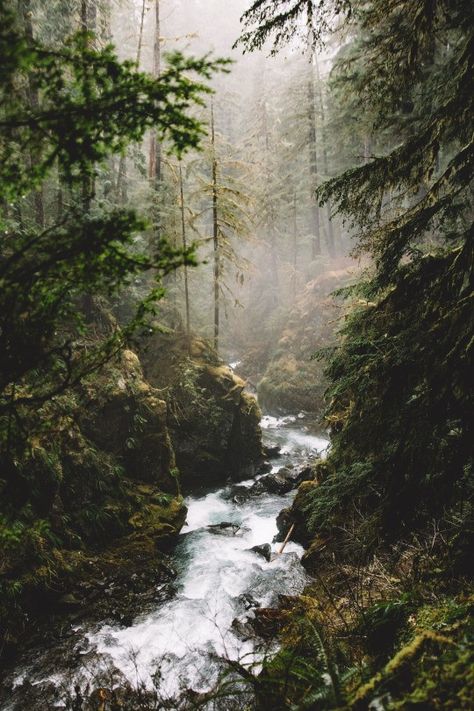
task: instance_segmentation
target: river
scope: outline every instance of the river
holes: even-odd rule
[[[77,669],[65,671],[42,663],[40,653],[36,655],[35,662],[16,671],[14,700],[1,705],[2,711],[18,711],[25,708],[18,692],[26,678],[31,685],[54,684],[60,689],[71,688],[78,682],[85,684],[87,679],[121,683],[126,679],[133,687],[145,690],[154,688],[168,708],[175,708],[172,699],[177,699],[186,687],[198,693],[207,691],[226,667],[226,660],[237,660],[255,673],[265,654],[273,651],[254,636],[245,634],[246,624],[256,607],[272,607],[278,603],[278,596],[300,593],[309,579],[299,561],[304,549],[290,541],[282,554],[276,553],[282,544],[272,543],[276,532],[276,517],[281,509],[289,505],[295,492],[282,495],[266,493],[243,497],[241,487],[251,488],[255,479],[212,490],[202,491],[187,499],[188,515],[173,556],[177,572],[172,596],[152,610],[136,611],[136,618],[127,626],[104,625],[89,630],[85,624],[75,630],[75,645],[81,639],[81,661]],[[280,447],[280,456],[272,462],[274,472],[285,466],[299,467],[311,457],[324,452],[328,445],[327,438],[312,432],[302,416],[273,417],[265,416],[261,422],[265,445]],[[269,543],[272,549],[270,562],[250,548]],[[46,708],[65,708],[60,693],[57,704]],[[223,522],[234,525],[223,528],[206,528]]]

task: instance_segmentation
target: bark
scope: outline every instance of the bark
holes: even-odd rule
[[[140,20],[140,25],[136,59],[137,69],[140,69],[141,54],[143,39],[144,18],[146,6],[146,0],[142,0],[142,4]]]
[[[313,52],[312,50],[307,84],[308,116],[309,141],[308,142],[309,160],[310,182],[311,220],[312,235],[311,250],[311,258],[314,259],[321,254],[320,231],[320,222],[319,207],[317,202],[316,193],[318,185],[318,168],[316,122],[315,99],[315,78],[313,68]]]
[[[321,83],[317,56],[315,53],[315,63],[316,75],[319,87],[319,96],[321,123],[322,139],[322,148],[323,168],[325,177],[327,178],[329,173],[328,157],[327,152],[327,144],[325,114],[325,110]],[[331,257],[335,257],[335,241],[333,225],[331,213],[331,207],[329,199],[326,203],[327,225],[328,230],[327,241],[328,252]]]
[[[218,203],[217,180],[217,162],[215,148],[215,129],[213,105],[211,103],[211,133],[212,155],[212,212],[213,234],[214,268],[213,282],[214,290],[214,349],[218,353],[219,337],[220,304],[219,302],[220,282],[220,252],[218,222]]]
[[[94,3],[90,3],[89,0],[81,0],[80,9],[80,25],[81,31],[85,32],[95,29],[96,19],[96,8]],[[95,188],[95,182],[93,174],[85,171],[82,177],[82,202],[84,211],[88,213]]]
[[[154,183],[156,189],[158,190],[161,182],[161,146],[159,140],[159,136],[156,132],[151,136],[150,146],[149,169],[150,177]],[[155,0],[155,32],[153,58],[153,77],[158,78],[161,72],[161,58],[160,29],[161,25],[160,20],[160,0]]]
[[[42,185],[33,191],[33,202],[35,218],[36,222],[40,227],[44,227],[45,221],[44,208],[43,187]],[[39,108],[39,95],[37,86],[31,73],[28,77],[27,93],[28,101],[33,113],[37,113]],[[26,0],[22,3],[25,31],[28,41],[33,42],[33,30],[31,4],[31,0]],[[29,163],[32,170],[33,171],[37,162],[35,158],[34,153],[30,150],[29,157]]]
[[[179,166],[180,201],[181,219],[182,243],[183,250],[187,251],[187,242],[185,218],[184,199],[184,191],[182,169],[181,162]],[[189,296],[188,273],[187,265],[185,263],[184,268],[184,279],[185,301],[185,314],[186,334],[188,345],[188,350],[190,347],[190,305]]]
[[[162,173],[162,167],[161,148],[158,131],[154,131],[151,136],[150,140],[149,161],[149,175],[150,181],[155,193],[155,222],[154,235],[157,242],[159,241],[161,230],[161,222],[159,200],[160,202],[160,192]],[[153,57],[153,77],[158,78],[161,72],[161,57],[160,34],[161,23],[160,20],[160,0],[155,0],[155,31]]]
[[[117,200],[122,204],[126,204],[128,197],[128,182],[127,159],[126,152],[120,156],[117,179],[116,190]],[[146,7],[146,0],[142,0],[138,41],[137,45],[136,66],[138,71],[140,68],[141,56],[143,41],[144,18]]]
[[[266,167],[265,165],[266,181],[266,193],[265,200],[268,207],[268,214],[269,218],[268,223],[269,237],[270,247],[271,281],[275,304],[278,304],[280,291],[279,286],[279,276],[277,259],[276,236],[276,232],[275,227],[276,219],[272,196],[270,188],[272,175],[271,174],[269,157],[270,155],[270,144],[268,126],[268,121],[265,100],[263,97],[262,104],[262,119],[265,141]]]
[[[297,262],[298,247],[297,232],[297,204],[296,191],[294,191],[293,198],[293,277],[292,281],[293,293],[293,301],[295,301],[296,295]]]

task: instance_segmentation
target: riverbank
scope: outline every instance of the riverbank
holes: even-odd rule
[[[160,695],[174,698],[181,693],[177,680],[197,692],[203,693],[210,688],[226,667],[225,659],[245,662],[246,667],[260,663],[274,640],[257,635],[250,622],[263,614],[255,610],[265,610],[277,604],[281,595],[300,594],[309,580],[299,561],[304,549],[296,543],[289,543],[283,554],[270,562],[250,548],[268,543],[274,554],[280,545],[271,542],[277,533],[276,518],[279,511],[291,502],[292,492],[281,495],[264,492],[252,495],[243,504],[238,489],[251,489],[256,480],[251,480],[201,492],[187,499],[187,521],[171,558],[161,566],[155,578],[145,577],[143,589],[130,598],[129,587],[141,588],[139,579],[105,584],[101,597],[110,601],[103,608],[99,602],[97,609],[105,612],[103,620],[65,616],[63,629],[42,648],[38,645],[25,654],[16,669],[4,682],[1,709],[25,709],[25,698],[33,711],[56,693],[65,700],[77,682],[85,689],[88,679],[108,687],[111,677],[116,685],[152,688],[154,672],[160,668]],[[273,470],[300,466],[327,447],[327,439],[310,432],[303,417],[278,418],[263,418],[264,440],[270,451],[279,452],[279,457],[271,462]],[[225,522],[233,524],[232,529],[220,533],[210,527]],[[120,598],[122,593],[127,601],[124,611]]]

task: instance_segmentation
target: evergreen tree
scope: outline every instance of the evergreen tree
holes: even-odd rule
[[[382,153],[383,141],[375,142],[358,164],[319,188],[320,200],[330,201],[358,232],[358,252],[372,255],[374,266],[354,292],[357,301],[329,366],[330,380],[328,419],[332,429],[332,447],[328,470],[332,473],[318,490],[308,495],[306,505],[313,529],[330,528],[348,518],[352,509],[364,515],[363,524],[369,531],[364,543],[370,544],[379,536],[391,536],[402,525],[414,525],[470,496],[468,481],[473,468],[469,449],[472,436],[469,414],[469,373],[472,366],[472,274],[473,256],[471,190],[474,163],[473,136],[473,4],[461,0],[430,3],[419,0],[391,3],[376,0],[336,4],[345,11],[355,43],[334,71],[337,78],[349,75],[352,83],[349,100],[359,97],[362,136],[390,136]],[[251,49],[274,33],[276,47],[296,33],[295,18],[312,4],[323,19],[334,7],[334,3],[294,3],[291,10],[282,3],[255,2],[244,19],[261,24],[243,39]],[[471,509],[464,507],[463,521]]]
[[[21,424],[20,409],[24,414],[74,384],[119,349],[161,293],[160,278],[189,257],[162,241],[153,255],[138,251],[134,245],[135,235],[146,227],[144,221],[131,210],[109,208],[89,189],[99,167],[112,153],[122,151],[130,141],[139,141],[147,129],[157,126],[161,136],[168,136],[178,153],[198,143],[204,131],[200,123],[190,115],[190,109],[209,88],[182,75],[191,72],[205,79],[220,65],[206,60],[185,59],[181,54],[172,55],[159,80],[136,71],[133,62],[119,63],[111,47],[93,48],[89,33],[75,35],[59,49],[52,49],[38,40],[22,16],[14,16],[11,3],[1,3],[0,55],[2,66],[0,134],[0,192],[2,208],[0,248],[1,295],[0,300],[0,412],[2,416],[2,449],[11,449],[12,415]],[[86,301],[94,294],[112,295],[136,274],[152,271],[157,276],[150,292],[129,324],[95,347],[81,347],[87,315]],[[25,198],[39,193],[53,171],[57,170],[70,199],[59,216],[50,212],[40,220],[33,200],[30,210],[24,210]],[[84,176],[88,178],[87,195],[84,190]]]

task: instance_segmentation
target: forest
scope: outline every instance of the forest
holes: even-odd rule
[[[471,710],[474,705],[474,509],[473,432],[474,266],[474,5],[471,0],[0,0],[0,711],[322,711]]]

